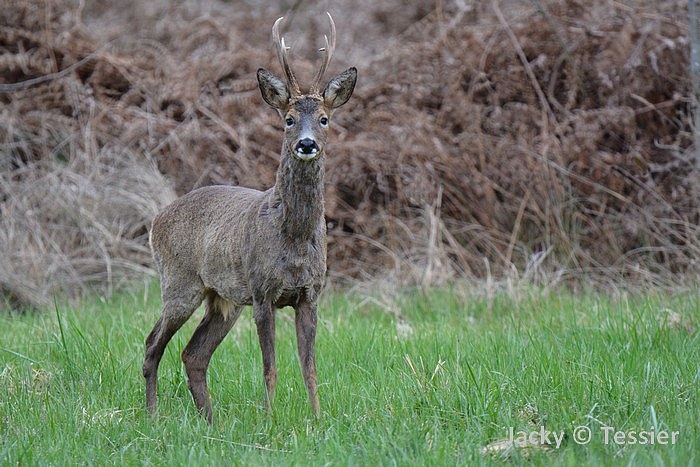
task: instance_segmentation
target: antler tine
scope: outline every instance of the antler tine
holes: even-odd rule
[[[320,83],[332,58],[336,43],[336,26],[330,13],[326,12],[330,22],[331,36],[330,43],[328,37],[324,35],[325,47],[318,50],[324,52],[324,59],[311,85],[311,93],[320,93]]]
[[[300,95],[301,93],[300,88],[288,62],[287,53],[288,47],[286,47],[283,37],[280,37],[279,26],[283,19],[283,17],[279,17],[275,22],[272,29],[272,34],[279,60],[284,70],[290,91],[293,95]]]

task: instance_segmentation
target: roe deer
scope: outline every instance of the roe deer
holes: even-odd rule
[[[264,101],[277,110],[285,125],[281,156],[274,187],[262,192],[247,188],[228,186],[213,186],[197,189],[171,203],[154,219],[150,235],[151,248],[160,273],[163,305],[162,314],[147,338],[143,374],[146,380],[146,406],[155,412],[157,400],[157,370],[166,346],[174,334],[190,317],[198,306],[206,299],[205,315],[182,353],[189,388],[197,408],[212,424],[212,408],[206,380],[206,373],[212,354],[236,321],[244,305],[252,305],[261,350],[266,391],[266,409],[270,411],[277,378],[275,359],[275,309],[287,306],[294,308],[298,352],[303,378],[314,415],[320,415],[315,357],[315,340],[317,316],[317,301],[326,273],[326,232],[323,191],[325,147],[330,118],[334,110],[348,101],[354,89],[358,70],[352,67],[330,80],[322,91],[319,85],[329,63],[335,46],[335,26],[329,13],[332,39],[325,38],[324,59],[307,93],[303,95],[289,65],[284,39],[279,36],[280,17],[274,24],[272,31],[278,57],[286,77],[286,83],[262,68],[256,74]]]

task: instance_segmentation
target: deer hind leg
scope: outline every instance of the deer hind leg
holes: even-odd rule
[[[255,301],[253,306],[254,310],[254,318],[256,325],[262,354],[263,368],[263,372],[266,388],[266,410],[271,413],[277,377],[277,372],[275,358],[275,309],[269,301],[260,302]]]
[[[188,290],[172,292],[167,289],[163,290],[163,310],[161,315],[146,340],[146,346],[145,357],[142,369],[143,375],[146,380],[146,406],[149,411],[155,412],[157,404],[157,374],[160,361],[167,345],[173,336],[189,318],[197,307],[201,304],[203,297],[201,290],[194,287]]]
[[[314,415],[320,415],[320,404],[318,394],[318,389],[315,352],[315,341],[317,318],[317,305],[306,300],[299,303],[295,310],[295,320],[298,352],[302,374],[310,402]]]
[[[242,307],[236,306],[221,298],[218,294],[211,292],[206,298],[206,313],[189,342],[182,353],[182,358],[188,377],[188,386],[197,408],[206,418],[211,425],[213,421],[211,401],[206,380],[206,374],[210,360],[214,352],[230,330],[240,315]]]

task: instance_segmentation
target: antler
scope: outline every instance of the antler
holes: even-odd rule
[[[280,17],[275,22],[272,29],[273,40],[276,47],[278,58],[284,70],[291,93],[297,96],[301,94],[301,92],[297,81],[289,65],[287,57],[287,51],[289,48],[285,46],[284,38],[279,35],[279,26],[284,17]]]
[[[310,88],[310,93],[320,94],[320,82],[331,60],[336,44],[336,26],[330,13],[326,12],[330,21],[331,33],[330,43],[328,37],[324,35],[325,43],[325,47],[318,50],[324,53],[324,59],[322,64],[314,79]]]

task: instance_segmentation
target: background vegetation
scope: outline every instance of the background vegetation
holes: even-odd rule
[[[388,277],[401,284],[440,284],[458,277],[571,285],[676,286],[696,282],[700,274],[699,173],[692,151],[692,106],[686,2],[682,0],[611,2],[606,0],[481,2],[381,1],[268,3],[214,0],[192,2],[136,1],[9,0],[0,15],[0,291],[15,307],[46,306],[55,292],[74,298],[93,288],[107,294],[116,286],[152,271],[146,235],[154,213],[176,195],[213,182],[266,188],[273,184],[282,131],[278,118],[260,99],[253,72],[262,66],[277,70],[269,35],[275,17],[286,15],[285,29],[300,75],[310,77],[326,25],[323,12],[330,9],[337,21],[339,42],[331,73],[355,64],[361,76],[354,98],[334,119],[328,162],[326,193],[331,277],[336,280]]]

